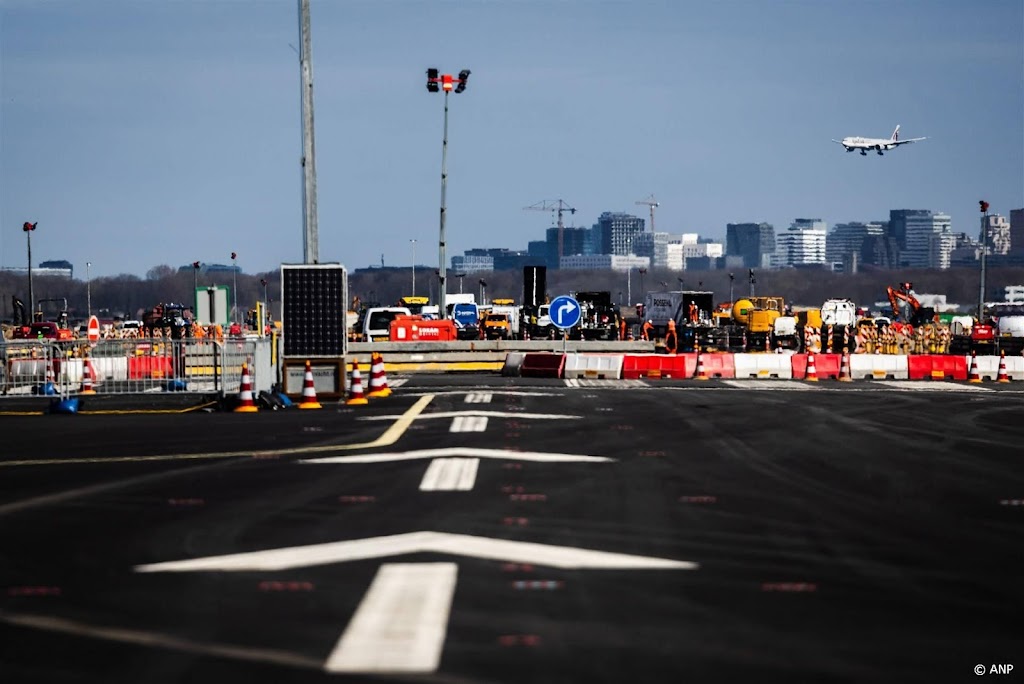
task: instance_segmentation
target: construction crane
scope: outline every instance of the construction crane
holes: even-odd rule
[[[640,205],[645,205],[649,206],[650,214],[650,229],[652,233],[654,232],[655,222],[654,220],[655,216],[655,208],[661,205],[655,200],[653,193],[650,196],[645,199],[636,201],[635,204]]]
[[[563,255],[563,233],[564,229],[563,216],[563,212],[567,211],[571,214],[575,213],[576,209],[567,204],[563,199],[556,200],[545,200],[530,206],[523,208],[527,210],[552,211],[557,213],[558,243],[558,253],[559,263]]]

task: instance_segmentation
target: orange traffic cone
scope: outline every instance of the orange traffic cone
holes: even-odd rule
[[[317,398],[310,361],[308,359],[305,363],[304,382],[301,401],[297,406],[301,409],[321,409],[322,407]]]
[[[239,395],[239,404],[233,411],[239,413],[258,412],[258,408],[253,401],[252,385],[247,362],[243,362],[242,370],[241,387]]]
[[[998,369],[997,382],[1002,383],[1009,383],[1010,379],[1008,375],[1005,358],[1005,350],[1001,350],[1000,355],[1000,360]]]
[[[807,362],[805,380],[811,382],[818,382],[819,379],[817,375],[813,351],[809,351],[807,355]]]
[[[83,376],[81,389],[79,394],[88,395],[96,394],[92,373],[92,366],[90,361],[87,357],[83,359]]]
[[[371,367],[370,390],[367,396],[372,397],[385,397],[390,396],[392,390],[388,389],[384,368],[383,356],[375,352],[371,355]]]
[[[982,382],[977,365],[976,355],[976,351],[971,351],[971,363],[969,371],[968,380],[971,383],[980,383]]]
[[[703,359],[703,355],[698,347],[696,374],[696,380],[709,380],[704,367]]]
[[[348,405],[359,405],[368,404],[368,400],[364,395],[358,361],[354,360],[352,364],[350,392],[349,397],[345,403]]]
[[[850,358],[848,349],[844,349],[842,358],[840,371],[838,379],[839,381],[848,382],[852,381],[850,365]]]

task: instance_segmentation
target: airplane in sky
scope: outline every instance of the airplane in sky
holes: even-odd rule
[[[861,155],[866,155],[868,150],[875,149],[878,155],[883,155],[883,150],[888,150],[893,149],[901,145],[918,141],[925,140],[925,137],[906,139],[901,140],[898,136],[900,127],[898,124],[889,139],[882,139],[855,137],[846,137],[840,141],[833,139],[832,141],[837,143],[843,145],[847,152],[859,150]]]

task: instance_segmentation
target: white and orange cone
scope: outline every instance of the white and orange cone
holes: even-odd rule
[[[321,409],[322,407],[318,400],[315,389],[313,376],[310,362],[308,359],[305,363],[304,382],[301,400],[297,407],[301,409]]]
[[[811,382],[818,382],[819,380],[817,375],[813,351],[809,351],[807,355],[807,365],[806,369],[805,380]]]
[[[703,355],[698,347],[696,374],[696,380],[709,380],[704,367],[703,359]]]
[[[241,413],[258,412],[258,408],[255,404],[253,398],[251,378],[249,374],[248,366],[248,362],[243,362],[242,370],[241,385],[239,396],[239,404],[233,411],[237,413]]]
[[[1005,356],[1005,350],[1001,350],[1000,355],[1000,360],[998,369],[997,382],[1002,383],[1009,383],[1010,381],[1007,370]]]
[[[371,367],[370,390],[367,396],[372,397],[385,397],[390,396],[391,391],[387,385],[383,357],[374,351],[371,356]]]
[[[83,359],[83,372],[82,385],[79,394],[88,395],[96,394],[96,390],[94,388],[94,381],[92,373],[92,365],[90,360],[87,357]]]
[[[350,391],[349,398],[344,402],[348,405],[359,405],[368,404],[368,401],[364,394],[362,384],[358,361],[353,360],[352,365]]]
[[[981,383],[982,381],[977,365],[976,355],[976,351],[971,351],[971,363],[969,371],[968,380],[971,383]]]
[[[849,349],[844,349],[842,357],[841,366],[838,381],[851,382],[852,380],[850,364]]]

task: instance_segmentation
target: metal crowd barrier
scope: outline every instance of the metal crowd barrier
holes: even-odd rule
[[[0,343],[0,395],[8,397],[65,396],[79,394],[90,381],[96,394],[137,394],[161,392],[186,392],[225,395],[240,391],[243,363],[247,363],[254,392],[271,388],[275,381],[268,340],[243,338],[219,340],[175,340],[138,338],[101,340],[93,347],[84,341],[26,340],[5,340]]]

